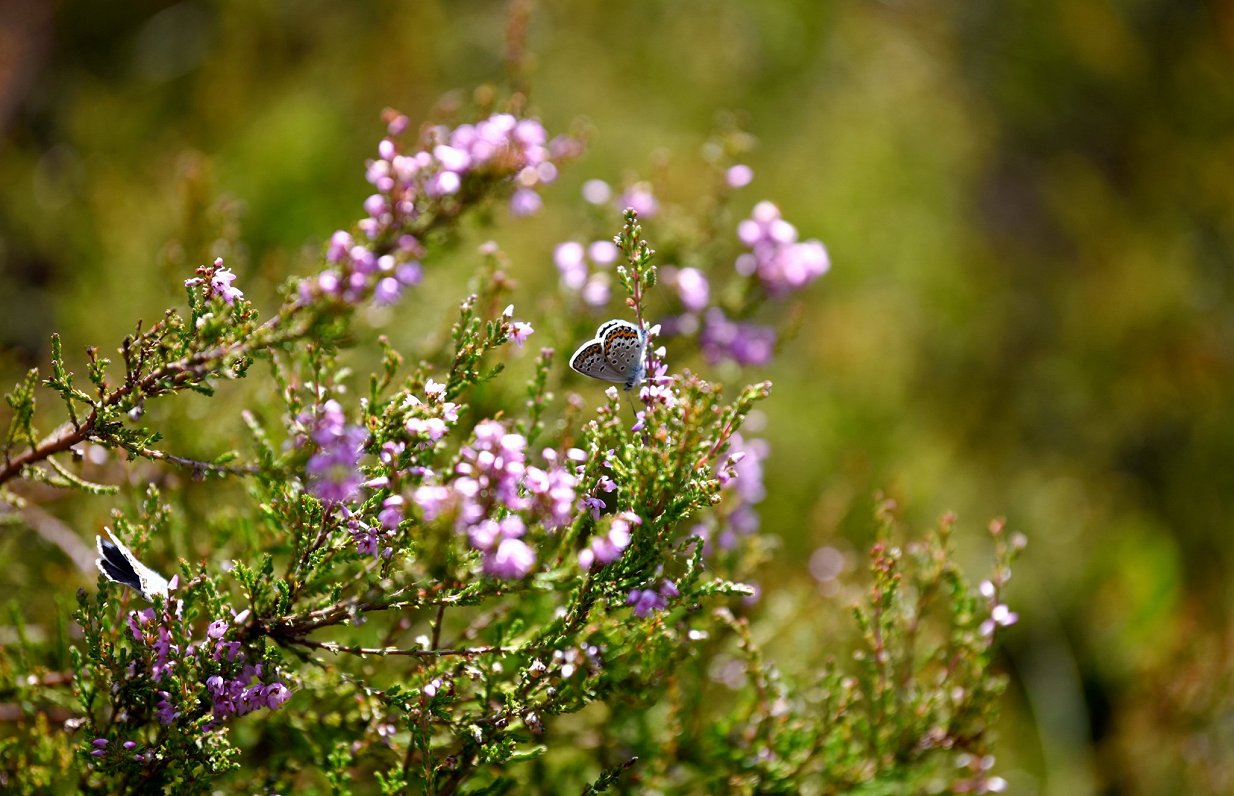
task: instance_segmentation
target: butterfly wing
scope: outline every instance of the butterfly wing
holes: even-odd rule
[[[138,591],[149,600],[153,601],[155,595],[167,596],[169,585],[167,580],[140,562],[115,535],[110,528],[104,528],[110,539],[105,539],[101,536],[96,536],[96,545],[99,557],[96,561],[96,566],[103,575],[114,582],[120,583]]]
[[[584,375],[604,381],[615,383],[624,383],[626,379],[625,375],[612,369],[606,359],[602,342],[598,339],[593,339],[585,343],[577,349],[571,357],[569,363],[571,368]]]
[[[615,327],[628,326],[637,329],[637,327],[627,321],[616,319],[611,319],[601,324],[596,333],[595,338],[598,340],[603,341],[608,330]]]
[[[604,359],[611,371],[622,376],[619,380],[628,390],[641,381],[645,373],[644,356],[646,341],[646,334],[640,327],[626,321],[613,320],[608,322],[601,327]]]

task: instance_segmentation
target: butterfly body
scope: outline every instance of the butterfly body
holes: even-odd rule
[[[645,373],[645,356],[647,333],[640,327],[627,321],[616,319],[603,323],[597,331],[595,338],[582,344],[569,359],[571,368],[582,374],[599,380],[622,385],[628,391],[643,380]]]

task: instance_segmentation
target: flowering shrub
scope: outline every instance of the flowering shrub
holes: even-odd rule
[[[123,574],[169,560],[164,539],[177,519],[176,498],[150,484],[137,507],[114,511],[111,532],[137,552],[107,575],[142,590],[152,607],[131,607],[141,596],[101,577],[95,594],[79,593],[70,667],[49,678],[34,644],[2,654],[4,687],[36,716],[28,748],[7,747],[4,785],[38,789],[51,773],[70,790],[209,792],[230,781],[249,789],[452,793],[520,788],[603,790],[836,792],[928,787],[997,791],[989,727],[1002,681],[990,671],[994,638],[1015,616],[999,599],[1017,543],[996,524],[997,575],[972,591],[949,558],[950,519],[927,542],[900,547],[889,516],[872,554],[870,594],[859,609],[854,666],[821,661],[794,686],[762,656],[748,619],[766,546],[758,533],[767,443],[739,431],[752,408],[772,392],[767,381],[732,389],[705,377],[708,365],[758,366],[783,342],[776,308],[829,269],[823,244],[806,240],[765,200],[727,233],[727,252],[661,268],[640,221],[665,209],[648,184],[634,183],[616,201],[622,216],[616,237],[556,246],[563,313],[585,335],[597,308],[634,320],[650,340],[645,377],[630,394],[564,375],[554,346],[541,348],[521,406],[492,407],[484,389],[538,332],[539,319],[516,319],[499,248],[486,243],[474,293],[462,299],[448,340],[405,355],[389,348],[364,389],[353,389],[345,344],[360,309],[394,303],[434,273],[429,264],[462,218],[502,199],[515,219],[541,210],[541,191],[580,147],[530,119],[500,112],[473,124],[426,126],[414,137],[407,118],[394,113],[365,175],[374,189],[355,228],[330,235],[320,269],[285,286],[280,306],[263,322],[241,278],[219,259],[186,280],[187,316],[175,310],[123,340],[116,365],[92,349],[84,387],[53,340],[50,376],[33,372],[7,396],[12,415],[0,473],[0,497],[20,510],[22,480],[105,495],[116,488],[89,480],[62,456],[90,443],[200,476],[243,482],[246,498],[225,521],[244,556],[181,561],[163,591]],[[210,395],[220,383],[260,373],[267,402],[240,411],[249,431],[247,459],[192,460],[161,449],[158,431],[142,424],[145,403],[188,389]],[[36,430],[36,394],[41,386],[59,397],[68,419],[48,434]],[[720,159],[724,196],[751,183],[750,168]],[[554,395],[559,382],[600,397],[597,407]],[[583,188],[587,202],[608,207],[613,189],[595,180]],[[63,732],[49,728],[46,704],[64,709]],[[661,342],[683,360],[698,349],[700,373],[680,366]],[[737,662],[737,675],[712,676],[721,657]]]

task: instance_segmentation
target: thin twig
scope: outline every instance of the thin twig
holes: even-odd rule
[[[371,655],[382,656],[400,656],[424,658],[431,658],[453,656],[471,657],[487,654],[504,654],[515,652],[514,648],[493,646],[453,649],[437,649],[382,647],[365,647],[341,645],[334,642],[321,642],[308,639],[299,638],[283,640],[288,644],[301,645],[336,653],[345,653],[363,656]]]
[[[137,452],[142,456],[157,461],[163,461],[196,471],[204,471],[235,475],[252,475],[259,472],[259,468],[253,465],[241,466],[233,466],[213,463],[175,455],[151,448],[144,448]]]

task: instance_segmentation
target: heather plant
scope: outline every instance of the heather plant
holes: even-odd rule
[[[560,284],[553,316],[521,313],[509,302],[515,278],[539,264],[511,262],[496,241],[479,247],[470,294],[459,297],[449,334],[402,352],[382,339],[377,367],[360,377],[355,330],[370,307],[395,305],[429,279],[467,217],[507,214],[512,224],[543,209],[542,191],[583,146],[574,137],[552,136],[515,103],[470,123],[413,125],[393,111],[365,175],[373,189],[354,228],[333,232],[313,273],[287,281],[268,319],[247,295],[244,275],[219,258],[185,276],[186,306],[133,329],[113,359],[91,347],[85,375],[72,372],[55,337],[48,374],[34,370],[6,396],[11,413],[0,476],[7,521],[21,522],[45,488],[78,490],[116,503],[99,543],[101,573],[96,590],[79,590],[70,633],[12,644],[0,654],[0,688],[21,713],[3,748],[3,786],[14,791],[325,792],[843,792],[998,791],[991,734],[1002,682],[994,667],[996,635],[1016,619],[1001,598],[1020,539],[994,523],[995,574],[974,589],[953,560],[951,518],[920,539],[897,528],[891,504],[881,505],[867,579],[848,634],[780,668],[759,645],[758,572],[773,535],[758,527],[767,444],[742,426],[759,403],[774,413],[771,385],[752,376],[792,335],[794,297],[830,268],[823,243],[804,239],[770,200],[734,211],[753,174],[739,159],[749,140],[730,130],[704,148],[717,180],[696,208],[666,206],[648,182],[584,185],[589,227],[553,251]],[[248,435],[211,460],[179,455],[147,420],[146,405],[189,390],[209,397],[240,378],[259,383],[244,407],[220,401],[212,411],[241,417]],[[649,341],[644,379],[627,391],[569,374],[560,355],[613,315],[637,324]],[[169,467],[237,490],[193,536],[197,558],[170,564],[168,537],[185,534],[182,497],[148,473]],[[79,456],[88,448],[113,450],[140,482],[92,478]],[[525,386],[498,391],[516,357],[535,359]],[[47,432],[47,396],[64,418]],[[647,229],[660,218],[664,244],[654,247]]]

